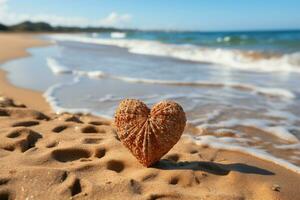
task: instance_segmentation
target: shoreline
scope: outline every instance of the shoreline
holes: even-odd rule
[[[0,55],[0,63],[1,65],[6,62],[19,58],[23,57],[30,56],[27,50],[27,48],[49,45],[49,43],[45,41],[34,38],[34,34],[20,33],[0,33],[0,44],[1,42],[0,50],[1,54]],[[50,106],[46,101],[43,96],[42,92],[32,90],[15,86],[7,80],[7,73],[4,69],[0,68],[0,94],[11,98],[17,101],[25,104],[31,108],[36,109],[43,111],[50,111],[52,110]]]

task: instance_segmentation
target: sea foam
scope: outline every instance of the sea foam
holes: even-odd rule
[[[126,33],[122,32],[113,32],[110,34],[111,38],[125,38],[126,37]]]
[[[51,58],[47,58],[47,64],[48,66],[54,74],[60,74],[69,73],[73,73],[71,72],[73,71],[68,68],[58,63],[55,59]]]
[[[287,89],[277,88],[271,88],[261,87],[253,85],[241,83],[227,82],[220,82],[198,81],[179,81],[167,80],[151,79],[130,77],[113,75],[114,74],[109,74],[99,70],[93,71],[73,70],[61,64],[53,58],[47,58],[47,62],[48,66],[52,71],[56,75],[68,73],[81,76],[85,76],[91,78],[109,78],[131,83],[159,84],[167,85],[186,86],[212,87],[224,88],[224,87],[236,90],[250,92],[254,94],[273,97],[278,97],[282,98],[291,99],[295,98],[295,94]]]
[[[257,72],[295,72],[300,73],[300,52],[291,53],[278,56],[265,56],[262,54],[259,56],[253,56],[251,52],[246,52],[234,49],[212,48],[201,47],[192,45],[183,45],[167,44],[156,41],[152,41],[132,39],[114,39],[90,38],[86,36],[63,34],[49,35],[49,37],[55,40],[64,41],[72,41],[105,45],[110,45],[127,48],[129,52],[137,54],[164,56],[185,60],[200,62],[210,63],[224,66],[224,67]]]
[[[92,114],[98,116],[104,117],[105,118],[110,119],[113,117],[106,115],[102,114],[104,113],[95,112],[94,110],[85,108],[68,108],[61,106],[59,99],[56,96],[56,92],[57,92],[64,87],[76,84],[80,82],[80,78],[79,77],[75,77],[72,82],[66,83],[60,83],[53,85],[46,90],[43,95],[46,100],[54,111],[58,114],[65,113],[65,112],[72,113],[77,114],[75,113],[86,114]]]

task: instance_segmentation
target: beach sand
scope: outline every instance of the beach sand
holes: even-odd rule
[[[243,153],[215,149],[205,146],[200,146],[193,143],[186,137],[182,137],[170,152],[164,156],[160,162],[149,168],[143,167],[120,142],[112,122],[108,120],[90,115],[56,114],[52,112],[40,93],[14,87],[5,80],[5,73],[1,71],[0,88],[1,97],[0,102],[0,200],[13,199],[123,199],[170,199],[243,200],[249,199],[254,200],[294,200],[299,199],[300,175],[273,163],[265,161]],[[41,45],[46,45],[46,43],[34,39],[29,35],[16,34],[12,35],[0,34],[0,61],[3,62],[13,58],[27,55],[25,49],[32,46]]]
[[[25,48],[48,45],[48,43],[44,41],[35,39],[29,34],[12,34],[0,33],[0,64],[14,58],[14,59],[26,56],[30,56],[29,55]],[[32,108],[37,109],[44,111],[50,111],[50,107],[42,96],[40,92],[25,89],[16,87],[9,83],[6,78],[6,72],[0,69],[0,94],[5,96],[10,97],[17,101],[19,101],[27,105]]]

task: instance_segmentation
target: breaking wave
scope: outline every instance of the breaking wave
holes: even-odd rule
[[[278,55],[266,55],[262,53],[251,51],[245,51],[233,49],[217,48],[209,48],[190,45],[185,45],[167,44],[156,41],[152,41],[132,39],[113,39],[115,38],[110,39],[92,38],[84,36],[61,34],[57,34],[48,36],[54,40],[63,41],[73,41],[85,43],[90,43],[104,45],[109,45],[127,48],[129,52],[137,54],[153,55],[158,56],[165,56],[183,60],[198,62],[202,62],[220,65],[230,68],[235,68],[233,69],[261,72],[296,72],[300,73],[300,52]]]
[[[113,32],[110,34],[111,38],[118,38],[118,39],[122,38],[126,38],[126,33],[122,32]]]
[[[129,77],[123,76],[118,76],[111,74],[105,73],[99,70],[95,71],[72,70],[69,68],[60,64],[53,58],[47,58],[47,63],[48,67],[52,70],[53,74],[57,75],[60,74],[65,74],[67,73],[81,76],[85,76],[89,78],[109,78],[126,82],[131,83],[157,84],[169,85],[184,86],[212,87],[215,88],[227,88],[247,92],[254,94],[270,97],[277,97],[291,99],[295,98],[295,94],[288,90],[280,88],[271,88],[255,86],[255,85],[246,84],[230,82],[220,82],[198,81],[183,81],[161,80],[149,79]]]

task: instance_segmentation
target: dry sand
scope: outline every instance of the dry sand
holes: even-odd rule
[[[9,98],[0,97],[0,200],[13,199],[122,199],[172,199],[235,200],[280,200],[299,200],[300,182],[300,175],[270,162],[264,161],[242,153],[220,150],[198,146],[190,142],[183,137],[163,159],[153,167],[145,168],[134,158],[118,139],[111,121],[89,115],[53,114],[48,111],[44,101],[39,93],[26,90],[16,89],[25,92],[21,95],[14,93],[15,87],[9,86],[3,79],[0,83],[0,92],[28,105],[28,108],[17,105]],[[30,36],[14,35],[0,35],[0,45],[4,37],[12,41],[22,41],[19,47],[15,42],[12,47],[16,49],[16,56],[26,55],[24,48],[31,46],[21,38],[28,40]],[[0,47],[2,61],[13,57],[14,50],[6,59],[2,53],[5,49]],[[38,107],[46,111],[40,112],[34,109]],[[33,101],[40,102],[37,106]],[[44,43],[33,43],[39,45]],[[7,88],[5,93],[3,88]]]

